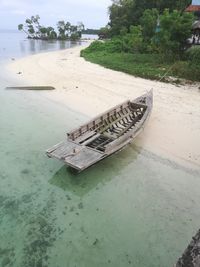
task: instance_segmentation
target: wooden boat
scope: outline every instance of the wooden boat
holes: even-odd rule
[[[67,139],[64,141],[47,150],[46,153],[50,158],[55,158],[62,161],[69,166],[79,171],[82,171],[92,165],[114,153],[123,149],[132,142],[135,137],[142,131],[151,113],[153,104],[153,92],[151,91],[139,97],[132,101],[127,101],[109,110],[76,129],[67,134]]]

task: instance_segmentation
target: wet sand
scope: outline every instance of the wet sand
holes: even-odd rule
[[[45,92],[45,96],[74,110],[82,113],[90,117],[96,116],[98,114],[127,99],[133,99],[138,96],[153,88],[154,92],[154,106],[152,115],[149,122],[144,131],[135,141],[135,145],[147,151],[160,156],[188,168],[200,170],[200,95],[199,84],[188,84],[184,86],[179,86],[138,78],[119,72],[107,69],[97,65],[88,62],[80,57],[80,51],[84,47],[76,47],[67,50],[45,53],[27,57],[8,64],[8,68],[18,79],[20,85],[35,86],[52,86],[57,89],[53,91]]]

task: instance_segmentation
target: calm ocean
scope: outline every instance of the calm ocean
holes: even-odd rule
[[[28,55],[33,54],[39,53],[47,51],[53,51],[57,50],[66,49],[74,46],[77,45],[76,43],[67,41],[59,41],[51,40],[53,41],[32,40],[28,40],[23,33],[11,31],[1,31],[0,29],[0,60],[8,59],[13,58],[17,58]]]
[[[200,213],[200,196],[199,192],[200,184],[199,174],[183,168],[174,163],[131,145],[125,150],[103,161],[82,173],[76,175],[56,160],[51,160],[46,157],[45,150],[64,138],[67,131],[77,126],[88,118],[50,100],[45,97],[46,92],[8,91],[4,88],[13,82],[13,78],[3,69],[11,59],[42,52],[68,48],[74,45],[67,42],[47,42],[28,40],[20,33],[0,33],[0,185],[0,266],[5,267],[105,267],[109,266],[116,267],[166,267],[173,266],[186,247],[192,236],[199,229]]]

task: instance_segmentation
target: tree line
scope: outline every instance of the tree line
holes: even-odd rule
[[[167,56],[167,58],[182,57],[187,45],[187,39],[191,37],[191,30],[194,19],[194,15],[183,10],[190,4],[191,0],[121,0],[112,0],[112,4],[109,8],[109,21],[106,27],[100,29],[100,33],[99,34],[102,39],[107,38],[111,39],[109,42],[108,47],[118,52],[137,53],[159,53]]]
[[[169,76],[184,78],[199,81],[200,79],[200,47],[196,46],[192,46],[192,26],[198,14],[185,12],[186,7],[190,5],[192,0],[112,0],[112,4],[109,8],[109,21],[107,25],[100,29],[99,36],[104,41],[95,41],[87,48],[80,53],[86,59],[92,62],[97,63],[106,67],[125,72],[141,77],[153,79],[158,79]]]
[[[112,0],[112,4],[109,8],[109,21],[108,25],[111,29],[111,35],[114,35],[119,34],[122,27],[127,27],[125,28],[129,29],[131,25],[136,26],[140,23],[140,19],[146,9],[156,9],[160,15],[161,15],[166,8],[170,11],[177,10],[183,12],[187,6],[191,3],[191,0]]]
[[[20,24],[18,25],[18,29],[19,31],[23,31],[30,39],[37,39],[48,40],[52,39],[65,40],[73,40],[75,41],[81,38],[82,33],[84,30],[84,24],[81,22],[77,23],[77,25],[73,25],[69,22],[66,22],[63,20],[57,22],[57,30],[50,26],[45,27],[40,24],[40,18],[39,14],[34,16],[30,16],[32,17],[25,20],[25,24]]]

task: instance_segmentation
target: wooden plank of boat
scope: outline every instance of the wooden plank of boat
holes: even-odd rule
[[[18,86],[16,87],[6,87],[6,89],[13,90],[55,90],[55,87],[49,86]]]
[[[66,164],[80,171],[85,169],[106,157],[126,147],[143,129],[151,113],[153,102],[153,93],[151,90],[150,92],[137,98],[132,101],[127,101],[99,115],[92,120],[67,134],[68,136],[67,140],[53,147],[46,152],[48,156],[62,161]]]
[[[64,142],[60,143],[52,148],[46,151],[46,154],[50,157],[57,158],[57,159],[62,161],[68,165],[80,171],[86,168],[84,167],[92,165],[98,161],[103,157],[103,155],[100,151],[96,151],[88,148],[87,147],[78,145],[70,141],[65,140]]]
[[[65,158],[65,163],[70,166],[80,171],[84,170],[85,168],[94,164],[99,161],[103,158],[103,154],[96,150],[97,151],[87,148],[88,147],[84,147],[80,149],[82,150],[77,150],[74,155],[69,157],[70,158]]]

